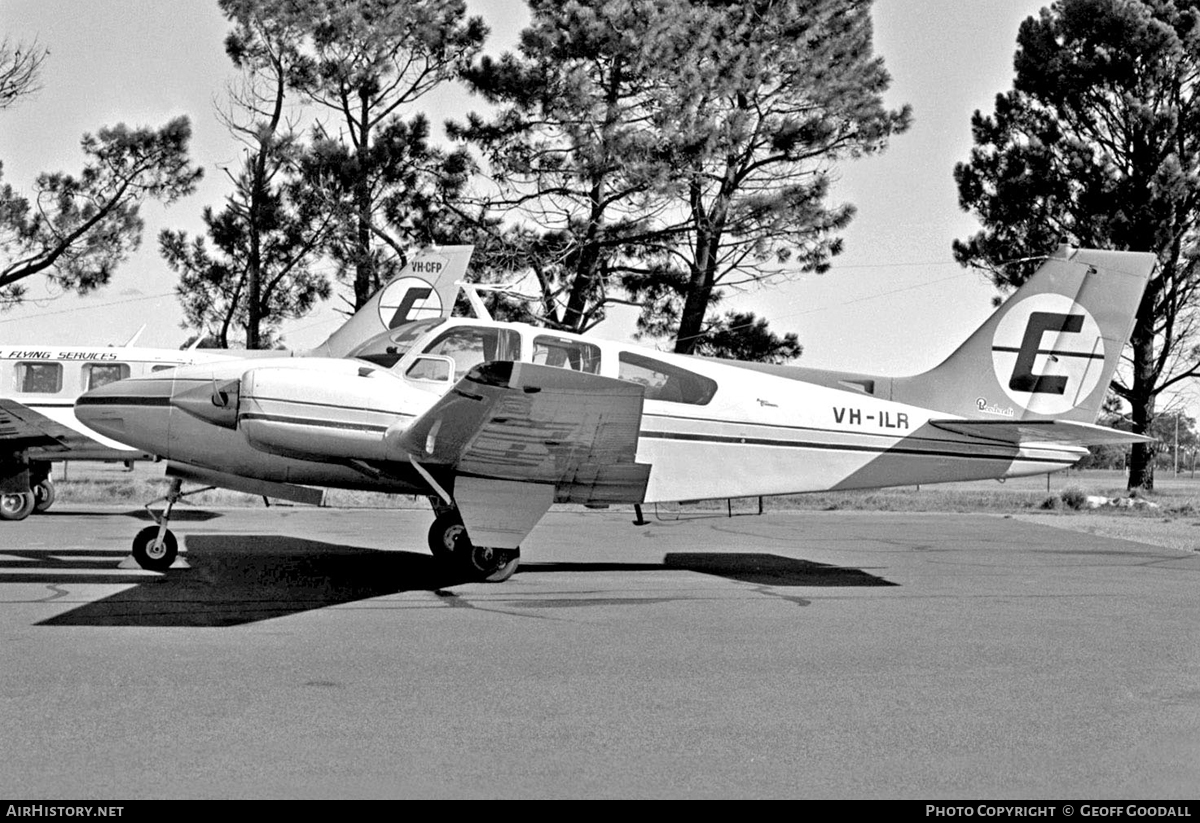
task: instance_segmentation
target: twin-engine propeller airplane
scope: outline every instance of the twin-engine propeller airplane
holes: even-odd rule
[[[86,427],[72,412],[80,393],[126,378],[161,377],[160,373],[179,366],[233,359],[290,356],[294,353],[190,348],[186,350],[135,347],[140,331],[127,344],[118,347],[0,346],[0,520],[21,520],[35,512],[44,512],[53,504],[56,492],[49,470],[55,461],[127,461],[155,457]],[[464,277],[472,248],[454,245],[426,255],[418,254],[377,294],[377,303],[355,314],[320,346],[299,356],[340,356],[372,336],[410,319],[440,313],[441,304],[428,279],[453,297],[456,279]]]
[[[134,541],[134,556],[145,568],[166,569],[175,558],[178,544],[166,525],[185,478],[251,491],[290,488],[302,499],[306,485],[428,495],[436,515],[428,540],[432,553],[478,579],[504,581],[516,570],[520,545],[553,503],[626,504],[756,496],[1021,476],[1064,470],[1084,455],[1086,444],[1139,442],[1147,439],[1094,424],[1156,259],[1151,254],[1063,248],[941,365],[921,375],[895,378],[679,356],[525,325],[449,316],[454,300],[415,277],[393,298],[405,321],[339,357],[208,363],[106,385],[81,397],[75,414],[92,429],[167,458],[174,481],[158,525],[143,530]]]

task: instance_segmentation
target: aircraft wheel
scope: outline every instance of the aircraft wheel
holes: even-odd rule
[[[35,494],[31,491],[20,493],[7,493],[0,496],[0,520],[15,521],[25,520],[33,511],[36,505]]]
[[[162,541],[158,540],[159,526],[155,525],[146,527],[137,534],[133,542],[132,553],[135,560],[142,568],[153,571],[164,571],[170,568],[177,556],[177,541],[171,530],[165,530]]]
[[[435,558],[442,561],[449,561],[462,554],[463,549],[470,546],[465,527],[456,514],[445,514],[437,517],[431,526],[428,535],[428,545]]]
[[[514,574],[519,564],[519,549],[499,549],[488,547],[478,547],[472,546],[467,558],[467,564],[470,572],[482,581],[497,583],[506,581]]]
[[[34,512],[38,513],[42,513],[48,510],[55,500],[56,496],[55,487],[51,479],[47,478],[33,486],[32,491],[35,499]]]

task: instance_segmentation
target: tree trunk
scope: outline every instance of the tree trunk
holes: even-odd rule
[[[356,231],[354,255],[355,263],[355,309],[361,308],[368,302],[374,290],[374,262],[371,252],[371,196],[369,174],[370,123],[368,119],[369,98],[365,90],[360,93],[361,115],[359,126],[360,141],[357,151],[359,162],[357,172],[359,176],[354,185],[354,195],[356,211]]]
[[[1138,434],[1148,434],[1154,417],[1156,397],[1155,387],[1153,335],[1145,330],[1140,314],[1131,339],[1133,350],[1133,384],[1129,399],[1132,411],[1133,431]],[[1157,449],[1157,443],[1134,444],[1129,470],[1128,489],[1154,490],[1154,460]]]
[[[682,354],[693,354],[703,332],[705,316],[710,303],[715,282],[721,227],[723,227],[724,203],[721,201],[715,220],[696,219],[696,242],[694,260],[678,328],[674,352]]]
[[[264,197],[263,182],[265,175],[265,147],[260,145],[259,154],[253,166],[248,226],[248,232],[250,244],[247,266],[247,308],[246,349],[255,350],[262,348],[260,327],[262,323],[261,285],[261,214]]]
[[[698,256],[692,271],[676,337],[674,352],[681,354],[690,354],[694,352],[702,332],[704,319],[712,293],[712,283],[706,254]]]

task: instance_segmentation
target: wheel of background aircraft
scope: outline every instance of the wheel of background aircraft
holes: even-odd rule
[[[11,521],[23,520],[30,515],[34,509],[36,501],[34,493],[30,491],[21,493],[7,493],[0,496],[0,519]]]
[[[435,558],[444,561],[452,560],[461,553],[464,544],[470,546],[465,527],[456,513],[452,512],[439,515],[431,525],[428,535],[428,545]]]
[[[133,542],[132,553],[135,560],[144,569],[155,571],[164,571],[170,568],[177,555],[177,540],[170,530],[165,531],[161,543],[158,539],[159,525],[147,526],[137,534]]]
[[[35,499],[34,512],[38,513],[42,513],[48,510],[56,499],[56,493],[54,485],[50,478],[47,478],[33,486],[32,491]]]
[[[506,581],[514,574],[519,564],[519,549],[501,549],[471,546],[466,558],[468,569],[485,582],[497,583]]]

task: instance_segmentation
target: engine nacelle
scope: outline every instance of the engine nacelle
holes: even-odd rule
[[[293,367],[267,367],[248,370],[242,377],[236,426],[253,448],[276,455],[301,459],[332,459],[393,460],[402,458],[403,454],[390,454],[387,445],[414,418],[404,411],[404,383],[385,371],[347,362],[348,370],[311,370]]]

